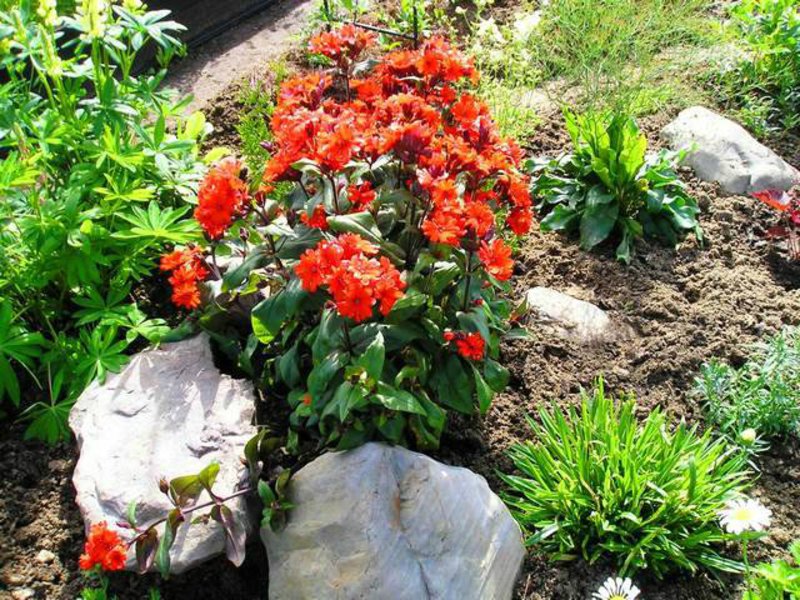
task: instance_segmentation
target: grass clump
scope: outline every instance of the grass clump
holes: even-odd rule
[[[635,400],[627,395],[617,403],[606,393],[601,379],[590,394],[585,394],[579,410],[540,410],[538,421],[528,418],[534,439],[513,446],[509,454],[521,475],[503,476],[510,489],[504,498],[528,535],[528,542],[556,561],[582,557],[590,563],[606,558],[625,576],[647,568],[659,577],[676,568],[694,571],[701,567],[717,570],[740,571],[740,564],[720,556],[714,546],[730,537],[719,526],[718,513],[728,500],[742,493],[748,479],[747,458],[707,432],[703,435],[681,423],[675,428],[659,409],[651,411],[641,425],[635,417]]]
[[[548,79],[560,78],[581,88],[581,105],[629,112],[637,108],[640,96],[656,85],[663,96],[668,85],[663,76],[667,67],[659,58],[665,50],[677,47],[702,45],[711,41],[709,12],[711,4],[710,0],[680,0],[668,2],[661,0],[553,0],[542,9],[539,31],[531,37],[532,55],[536,57],[536,68]],[[680,88],[681,76],[673,77],[676,88]]]
[[[716,360],[704,365],[696,382],[696,390],[704,404],[708,421],[735,440],[744,429],[754,429],[763,437],[783,437],[800,433],[800,332],[795,329],[786,329],[763,343],[754,346],[754,354],[740,369]]]

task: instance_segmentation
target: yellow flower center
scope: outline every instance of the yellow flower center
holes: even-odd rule
[[[611,600],[626,600],[628,599],[619,594],[615,594],[608,599]]]
[[[753,511],[748,507],[740,507],[735,510],[732,516],[734,520],[744,522],[752,520],[754,516]]]

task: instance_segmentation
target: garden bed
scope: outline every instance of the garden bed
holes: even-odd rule
[[[466,467],[486,478],[493,491],[505,487],[498,474],[514,471],[507,453],[512,444],[530,438],[525,418],[542,408],[578,406],[581,392],[602,375],[611,394],[635,393],[640,417],[658,406],[675,419],[704,427],[703,410],[692,389],[702,364],[714,358],[740,367],[748,358],[748,346],[787,326],[800,326],[800,267],[765,239],[771,212],[754,198],[722,194],[717,184],[699,181],[688,168],[679,173],[698,203],[705,242],[688,238],[675,249],[641,243],[630,265],[618,263],[610,245],[585,253],[570,236],[534,231],[520,244],[513,280],[513,300],[521,299],[530,287],[545,286],[597,305],[610,316],[616,336],[606,341],[583,343],[556,336],[533,320],[527,324],[531,339],[503,342],[500,359],[510,371],[509,388],[496,396],[486,417],[452,416],[442,436],[441,447],[429,454],[444,463]],[[71,478],[77,458],[73,442],[51,446],[22,440],[22,427],[9,427],[0,438],[0,527],[5,541],[0,549],[0,591],[13,590],[11,598],[73,599],[86,584],[77,566],[84,542],[84,523],[76,506]],[[162,582],[156,575],[113,574],[111,589],[120,600],[142,599],[156,586],[165,600],[183,598],[253,600],[267,597],[268,566],[263,545],[257,539],[248,544],[246,562],[238,569],[221,556],[202,568]],[[756,459],[760,470],[752,494],[772,510],[773,520],[767,537],[752,546],[752,560],[784,558],[789,544],[800,537],[800,446],[795,439],[776,442]],[[608,563],[553,563],[530,552],[518,579],[515,597],[520,600],[581,600],[589,597],[614,570]],[[646,600],[726,600],[737,597],[739,578],[706,574],[672,576],[665,584],[644,572],[635,579]],[[240,145],[234,124],[243,108],[240,81],[208,103],[207,117],[217,130],[205,145]],[[571,147],[560,111],[544,111],[525,151],[532,157],[555,156]],[[670,109],[639,120],[652,149],[664,146],[658,133],[678,112]],[[794,166],[800,168],[800,146],[794,133],[785,133],[771,140],[772,147]],[[177,320],[171,308],[165,308],[162,288],[154,304],[173,325]],[[498,7],[497,18],[510,19],[510,7]]]
[[[691,396],[692,381],[702,363],[714,357],[739,365],[745,361],[747,346],[784,325],[800,325],[800,270],[789,266],[764,239],[758,224],[767,213],[754,199],[720,195],[715,184],[701,183],[685,171],[682,175],[704,208],[700,219],[708,241],[704,247],[686,240],[676,252],[653,245],[640,247],[638,257],[629,267],[618,263],[609,249],[594,253],[583,252],[570,239],[556,234],[532,233],[522,247],[515,284],[518,296],[533,286],[548,286],[591,302],[608,312],[615,324],[631,328],[632,335],[616,342],[583,345],[540,333],[531,325],[532,340],[505,343],[501,357],[512,373],[509,389],[496,398],[487,417],[479,422],[461,419],[445,431],[441,450],[433,455],[446,463],[465,466],[486,477],[493,489],[501,488],[496,470],[508,472],[513,468],[505,453],[512,443],[528,437],[524,416],[544,407],[577,405],[581,387],[587,388],[602,373],[611,392],[635,392],[643,415],[655,405],[691,423],[701,422],[701,409]],[[76,564],[83,542],[83,522],[75,506],[70,476],[75,462],[75,449],[70,443],[53,448],[20,440],[20,430],[14,427],[2,440],[1,524],[7,540],[2,549],[3,583],[30,587],[43,598],[74,598],[83,585]],[[790,542],[800,536],[800,453],[796,444],[777,444],[759,460],[762,472],[754,490],[775,513],[770,535],[753,549],[758,560],[779,557]],[[266,559],[261,543],[250,544],[246,564],[238,570],[220,557],[198,573],[175,577],[160,586],[163,598],[265,598]],[[608,574],[607,566],[588,567],[582,563],[555,565],[533,556],[528,558],[519,579],[518,598],[526,600],[585,599]],[[656,580],[640,582],[645,598],[656,600],[731,599],[731,590],[707,575],[673,578],[667,586]],[[551,155],[565,149],[568,142],[559,116],[554,116],[537,129],[535,152]],[[142,598],[157,577],[115,576],[114,588],[121,600]],[[662,115],[643,123],[652,144],[659,146],[657,132],[670,115]],[[36,554],[44,548],[57,554],[54,562],[37,563]]]

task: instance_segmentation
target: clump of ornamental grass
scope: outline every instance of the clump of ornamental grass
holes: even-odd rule
[[[271,398],[284,399],[291,408],[288,446],[294,450],[305,440],[349,449],[373,438],[424,448],[437,446],[448,409],[467,414],[487,411],[493,395],[505,387],[509,373],[498,363],[500,338],[510,331],[511,305],[504,299],[513,271],[512,248],[516,238],[531,229],[532,213],[528,177],[520,171],[522,152],[516,143],[501,134],[487,105],[473,93],[480,77],[472,61],[442,38],[425,39],[417,50],[402,48],[364,60],[365,52],[374,42],[373,35],[350,24],[312,37],[309,48],[323,68],[287,79],[280,87],[270,123],[270,139],[262,145],[271,156],[257,178],[247,182],[242,163],[230,156],[212,168],[200,188],[195,217],[206,235],[203,246],[178,248],[163,258],[161,268],[168,273],[176,305],[196,311],[199,324],[211,332],[234,361]],[[243,305],[249,318],[241,323]]]
[[[660,577],[677,568],[694,572],[700,568],[739,572],[742,565],[718,554],[718,545],[733,536],[720,528],[718,515],[728,501],[739,496],[748,483],[747,457],[708,433],[702,435],[682,422],[675,427],[659,409],[652,410],[641,424],[635,417],[635,399],[627,396],[616,402],[606,394],[601,379],[590,394],[584,394],[579,410],[540,410],[539,419],[528,418],[533,439],[513,446],[510,453],[519,475],[503,475],[508,488],[504,498],[528,536],[527,543],[554,560],[610,561],[623,577],[645,569]]]

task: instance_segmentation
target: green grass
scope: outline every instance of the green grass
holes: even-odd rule
[[[634,400],[627,396],[617,403],[605,393],[601,380],[590,395],[584,395],[580,410],[541,410],[537,422],[530,418],[531,440],[511,447],[510,455],[520,476],[502,476],[510,489],[504,498],[535,548],[553,560],[571,560],[580,557],[590,563],[608,559],[625,577],[645,568],[660,578],[673,569],[696,570],[701,567],[716,570],[739,571],[742,565],[718,555],[719,544],[730,537],[720,529],[717,512],[746,487],[749,476],[744,453],[732,451],[724,442],[683,423],[674,424],[658,409],[649,411],[643,422],[637,421]]]

